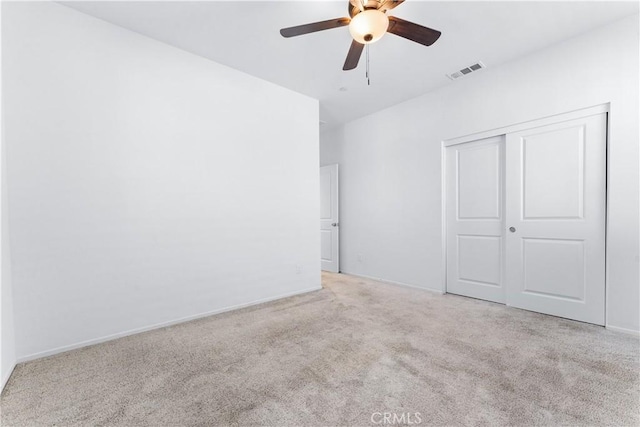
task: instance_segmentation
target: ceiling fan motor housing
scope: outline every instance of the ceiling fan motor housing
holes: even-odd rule
[[[349,0],[349,16],[352,18],[359,13],[366,10],[377,9],[382,11],[386,11],[387,7],[384,6],[390,6],[391,8],[403,1],[393,0]]]

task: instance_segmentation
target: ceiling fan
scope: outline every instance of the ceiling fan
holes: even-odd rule
[[[376,42],[387,32],[391,33],[426,46],[431,46],[440,36],[442,32],[426,27],[392,16],[387,16],[386,12],[396,7],[406,0],[349,0],[348,9],[350,17],[339,18],[280,29],[280,34],[287,38],[349,25],[349,30],[353,39],[342,70],[351,70],[356,68],[365,45]]]

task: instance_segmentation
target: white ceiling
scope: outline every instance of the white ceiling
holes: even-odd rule
[[[426,47],[388,33],[370,48],[371,86],[366,84],[363,56],[357,69],[345,72],[342,66],[351,41],[348,29],[344,27],[288,39],[279,36],[279,28],[346,16],[348,0],[336,1],[257,2],[239,1],[172,2],[162,1],[121,2],[108,1],[64,2],[68,6],[118,25],[320,100],[320,119],[328,123],[323,128],[327,129],[449,84],[454,84],[445,75],[482,60],[489,68],[479,72],[491,72],[491,68],[592,29],[639,12],[638,2],[587,1],[549,2],[477,2],[453,2],[409,0],[388,13],[442,31],[442,37],[431,47]]]

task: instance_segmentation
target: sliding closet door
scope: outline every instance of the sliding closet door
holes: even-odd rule
[[[601,325],[605,319],[605,216],[606,114],[601,114],[506,135],[506,263],[507,305]]]
[[[447,275],[447,292],[498,302],[505,303],[505,290],[503,284],[503,185],[504,137],[495,137],[446,147],[446,167]]]

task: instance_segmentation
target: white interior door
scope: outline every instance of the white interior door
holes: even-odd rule
[[[321,266],[322,270],[334,272],[339,272],[339,244],[338,189],[338,164],[326,166],[320,168],[320,223],[321,245]]]
[[[446,152],[446,174],[447,272],[447,292],[503,303],[506,295],[503,278],[503,232],[504,228],[503,201],[503,190],[504,138],[500,136],[447,147]]]
[[[506,227],[506,256],[507,303],[516,307],[602,325],[605,319],[605,222],[606,114],[601,114],[506,135]]]

